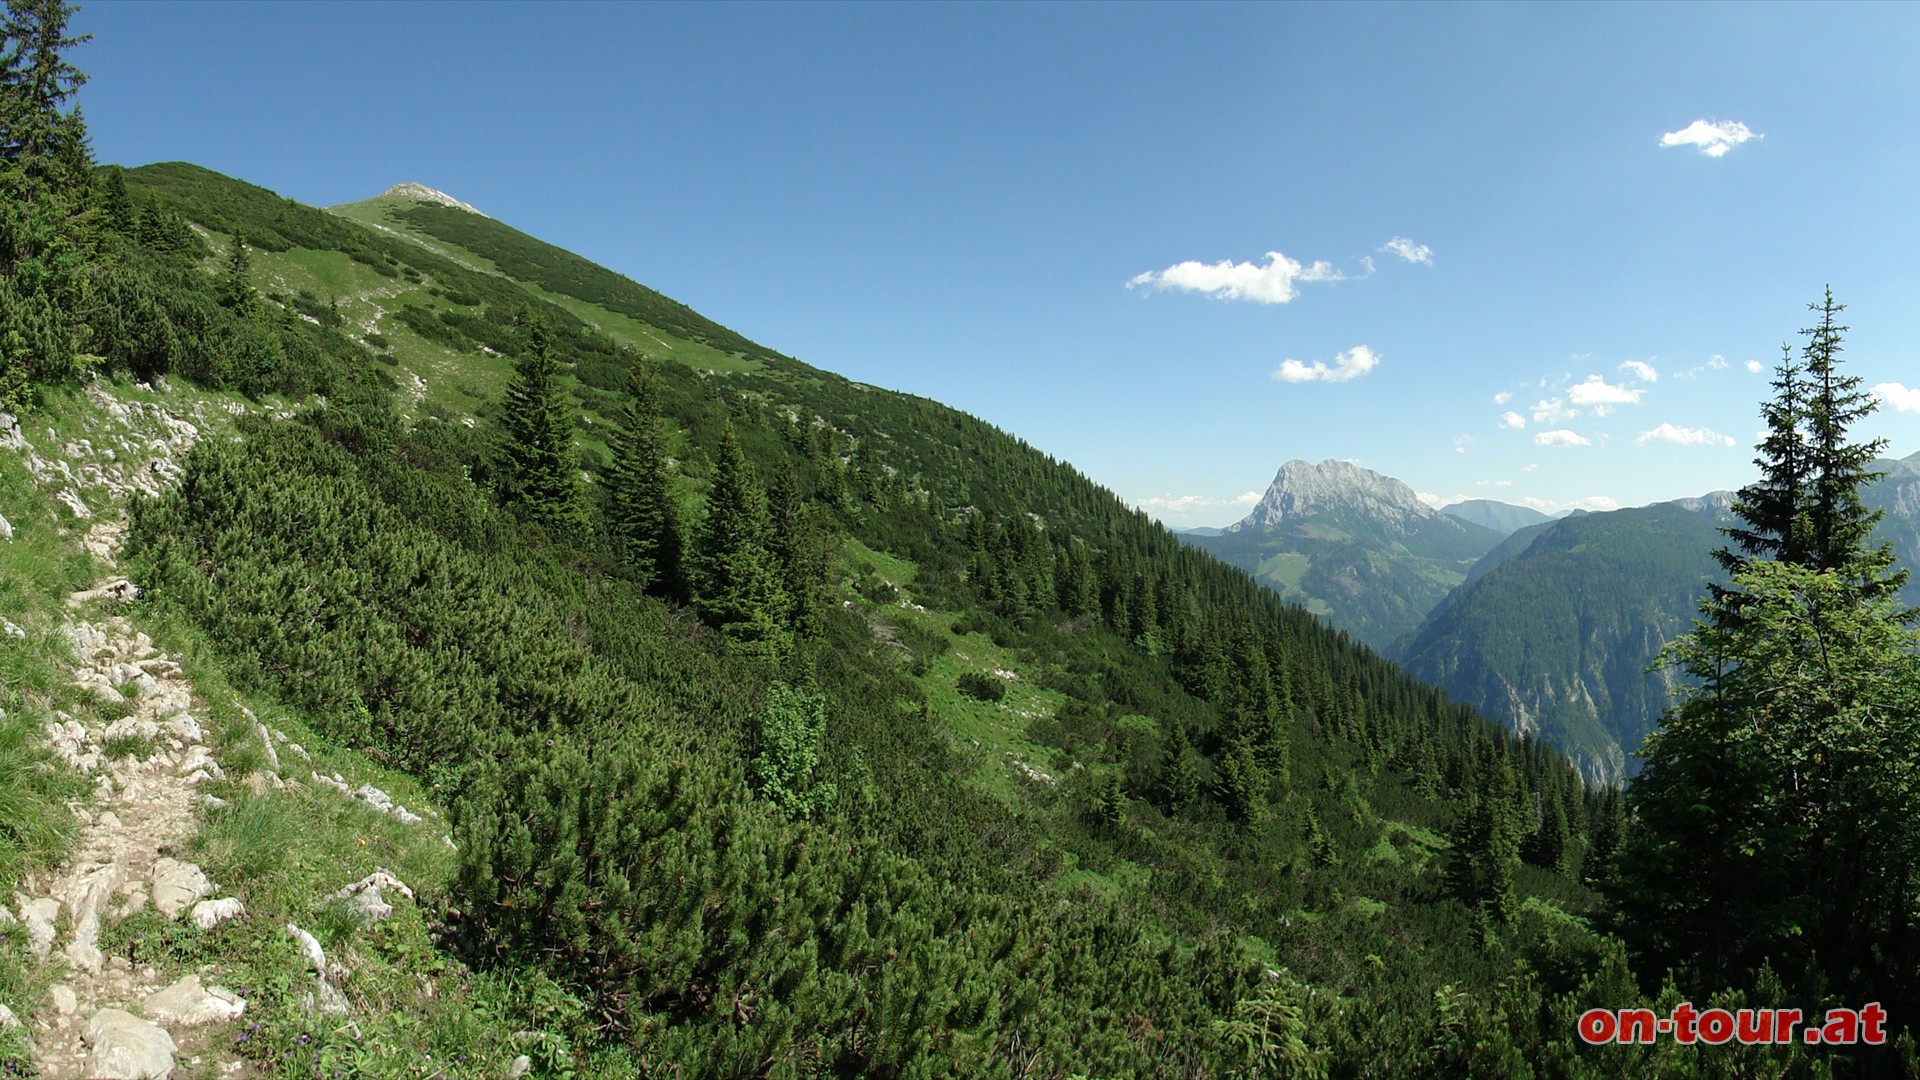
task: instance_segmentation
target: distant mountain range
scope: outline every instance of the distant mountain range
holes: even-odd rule
[[[1511,534],[1523,528],[1552,520],[1551,516],[1531,508],[1485,499],[1473,499],[1449,504],[1441,508],[1444,513],[1470,523],[1504,534]]]
[[[1186,534],[1187,540],[1243,567],[1475,709],[1559,746],[1591,779],[1617,782],[1636,771],[1632,756],[1671,700],[1674,673],[1652,669],[1661,647],[1692,626],[1699,600],[1719,570],[1710,553],[1725,542],[1719,529],[1731,521],[1729,491],[1636,508],[1552,518],[1531,509],[1487,500],[1468,500],[1435,513],[1418,502],[1408,485],[1347,462],[1286,464],[1253,514],[1213,537]],[[1866,491],[1867,504],[1886,512],[1877,535],[1893,544],[1902,565],[1920,566],[1920,454],[1878,463],[1886,476]],[[1904,602],[1920,607],[1920,582],[1908,582]],[[1435,524],[1436,517],[1459,525],[1459,532]]]
[[[1213,536],[1189,531],[1184,540],[1254,574],[1263,582],[1383,653],[1419,626],[1425,615],[1462,581],[1475,563],[1503,539],[1503,532],[1429,508],[1405,483],[1349,462],[1293,460],[1282,466],[1264,495],[1245,518]]]

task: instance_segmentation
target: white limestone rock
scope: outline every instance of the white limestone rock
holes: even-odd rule
[[[192,921],[202,930],[210,930],[220,922],[241,917],[245,914],[244,904],[236,898],[229,897],[219,899],[202,901],[194,905],[191,914]]]
[[[343,1015],[348,1011],[348,1004],[344,995],[331,982],[324,952],[316,939],[309,933],[290,922],[286,927],[286,932],[296,940],[316,981],[315,992],[306,999],[309,1005],[326,1014]]]
[[[156,1021],[187,1026],[194,1026],[231,1021],[243,1015],[247,1004],[244,999],[221,987],[204,987],[198,975],[191,974],[144,998],[143,1008],[147,1015]]]
[[[119,1009],[101,1009],[88,1022],[84,1035],[89,1048],[85,1066],[85,1076],[115,1080],[164,1080],[171,1075],[174,1067],[173,1055],[177,1048],[171,1036],[157,1025]]]
[[[169,919],[174,919],[191,904],[212,894],[214,888],[200,868],[193,864],[162,857],[154,865],[151,877],[153,901],[157,909]]]
[[[379,870],[358,881],[344,887],[333,894],[332,899],[346,902],[350,912],[363,922],[379,922],[391,916],[393,908],[382,895],[382,889],[390,889],[410,900],[415,899],[412,890],[400,880],[383,870]]]

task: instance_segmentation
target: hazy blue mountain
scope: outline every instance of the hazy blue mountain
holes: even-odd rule
[[[1472,499],[1446,505],[1441,512],[1468,522],[1504,534],[1511,534],[1523,528],[1552,520],[1549,515],[1530,508],[1486,499]]]

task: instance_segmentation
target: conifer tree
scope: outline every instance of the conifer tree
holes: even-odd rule
[[[18,410],[26,401],[29,380],[54,381],[78,375],[74,341],[79,327],[77,315],[85,306],[86,214],[92,195],[85,128],[78,110],[61,111],[86,78],[63,54],[88,38],[67,36],[66,26],[76,7],[53,0],[14,0],[0,12],[0,320],[0,406]]]
[[[773,487],[769,495],[769,547],[780,569],[780,579],[791,603],[789,622],[796,630],[804,633],[812,621],[814,600],[827,576],[827,537],[801,493],[799,478],[790,458],[783,455],[780,459]]]
[[[612,438],[613,463],[607,478],[607,508],[609,529],[627,567],[649,592],[678,600],[686,599],[683,559],[683,531],[678,508],[672,496],[665,429],[660,414],[657,374],[637,355],[632,360],[631,397],[623,427]]]
[[[1886,445],[1885,438],[1857,444],[1848,440],[1849,429],[1874,411],[1878,402],[1860,386],[1861,376],[1840,374],[1839,359],[1846,328],[1835,321],[1842,310],[1828,287],[1821,301],[1808,306],[1820,316],[1816,325],[1801,331],[1809,338],[1804,350],[1808,385],[1807,431],[1812,480],[1809,508],[1811,544],[1807,563],[1815,569],[1837,571],[1866,599],[1891,595],[1906,582],[1906,570],[1893,571],[1894,557],[1890,543],[1869,546],[1873,531],[1883,512],[1865,508],[1862,489],[1884,475],[1870,467]]]
[[[1807,562],[1811,543],[1809,510],[1812,463],[1804,439],[1808,403],[1805,367],[1785,344],[1772,384],[1776,396],[1762,404],[1762,417],[1768,429],[1757,449],[1760,455],[1754,462],[1762,471],[1761,479],[1740,489],[1730,509],[1744,523],[1721,529],[1740,549],[1739,553],[1725,547],[1715,552],[1716,559],[1730,574],[1746,566],[1753,556],[1799,563]]]
[[[234,235],[227,262],[227,274],[221,290],[221,304],[244,318],[253,315],[254,292],[249,280],[250,258],[247,245],[242,237]]]
[[[697,601],[703,615],[746,653],[776,660],[784,656],[791,643],[791,630],[787,617],[792,601],[781,584],[778,564],[768,545],[769,521],[766,500],[730,422],[723,430],[706,511],[691,558]]]
[[[0,52],[0,159],[18,167],[29,199],[68,194],[88,182],[85,126],[77,110],[63,113],[63,108],[88,78],[64,57],[68,50],[91,39],[91,35],[67,36],[67,24],[79,7],[56,0],[9,0],[0,19],[0,35],[4,35],[4,52]]]
[[[1645,764],[1628,793],[1633,814],[1612,888],[1633,948],[1655,969],[1673,966],[1719,985],[1741,981],[1764,964],[1816,983],[1880,994],[1915,971],[1915,867],[1920,865],[1920,779],[1920,723],[1915,722],[1918,640],[1891,595],[1904,581],[1886,544],[1868,547],[1877,517],[1860,497],[1880,443],[1850,444],[1847,430],[1875,407],[1855,377],[1838,373],[1843,331],[1830,289],[1802,350],[1803,379],[1784,361],[1766,415],[1770,430],[1760,463],[1766,476],[1735,504],[1747,527],[1732,534],[1749,557],[1722,555],[1734,575],[1701,603],[1703,618],[1662,655],[1694,680],[1643,749]]]
[[[570,408],[565,390],[559,385],[560,365],[552,353],[550,333],[540,319],[530,315],[525,318],[526,345],[507,391],[502,452],[504,500],[519,507],[529,518],[547,527],[576,528],[582,523],[576,467],[571,440]]]
[[[136,239],[140,215],[125,184],[124,169],[116,165],[105,170],[100,201],[103,223],[112,233],[128,240]]]

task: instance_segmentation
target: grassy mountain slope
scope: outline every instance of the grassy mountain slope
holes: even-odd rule
[[[484,1067],[447,1061],[442,1032],[542,1012],[542,1028],[578,1050],[564,1064],[593,1075],[1246,1074],[1282,1036],[1311,1067],[1378,1075],[1497,1070],[1548,1054],[1618,1064],[1635,1055],[1581,1047],[1556,1018],[1621,990],[1619,949],[1583,922],[1593,905],[1580,874],[1618,824],[1557,754],[1479,719],[1158,526],[1064,464],[962,413],[805,367],[527,255],[531,283],[502,272],[516,256],[440,224],[430,246],[183,165],[131,171],[136,197],[194,224],[204,247],[187,275],[161,278],[169,312],[201,312],[236,236],[256,253],[220,324],[265,350],[209,379],[289,380],[286,350],[311,338],[342,359],[327,400],[288,420],[263,414],[194,449],[177,490],[136,512],[128,553],[146,590],[135,613],[193,634],[236,694],[274,703],[284,725],[390,771],[454,823],[455,867],[420,873],[421,933],[379,948],[410,951],[450,995],[401,994],[380,978],[346,984],[367,1025],[313,1024],[282,982],[260,1012],[275,1045],[401,1074],[404,1060],[477,1076]],[[742,652],[695,608],[648,594],[597,530],[550,534],[495,506],[497,389],[520,350],[523,308],[552,323],[586,472],[604,472],[608,429],[625,408],[631,353],[559,295],[701,350],[739,346],[736,365],[712,368],[668,349],[657,372],[680,502],[698,516],[729,429],[764,482],[791,475],[796,529],[822,558],[796,571],[790,654]],[[516,988],[504,1004],[475,985]]]

